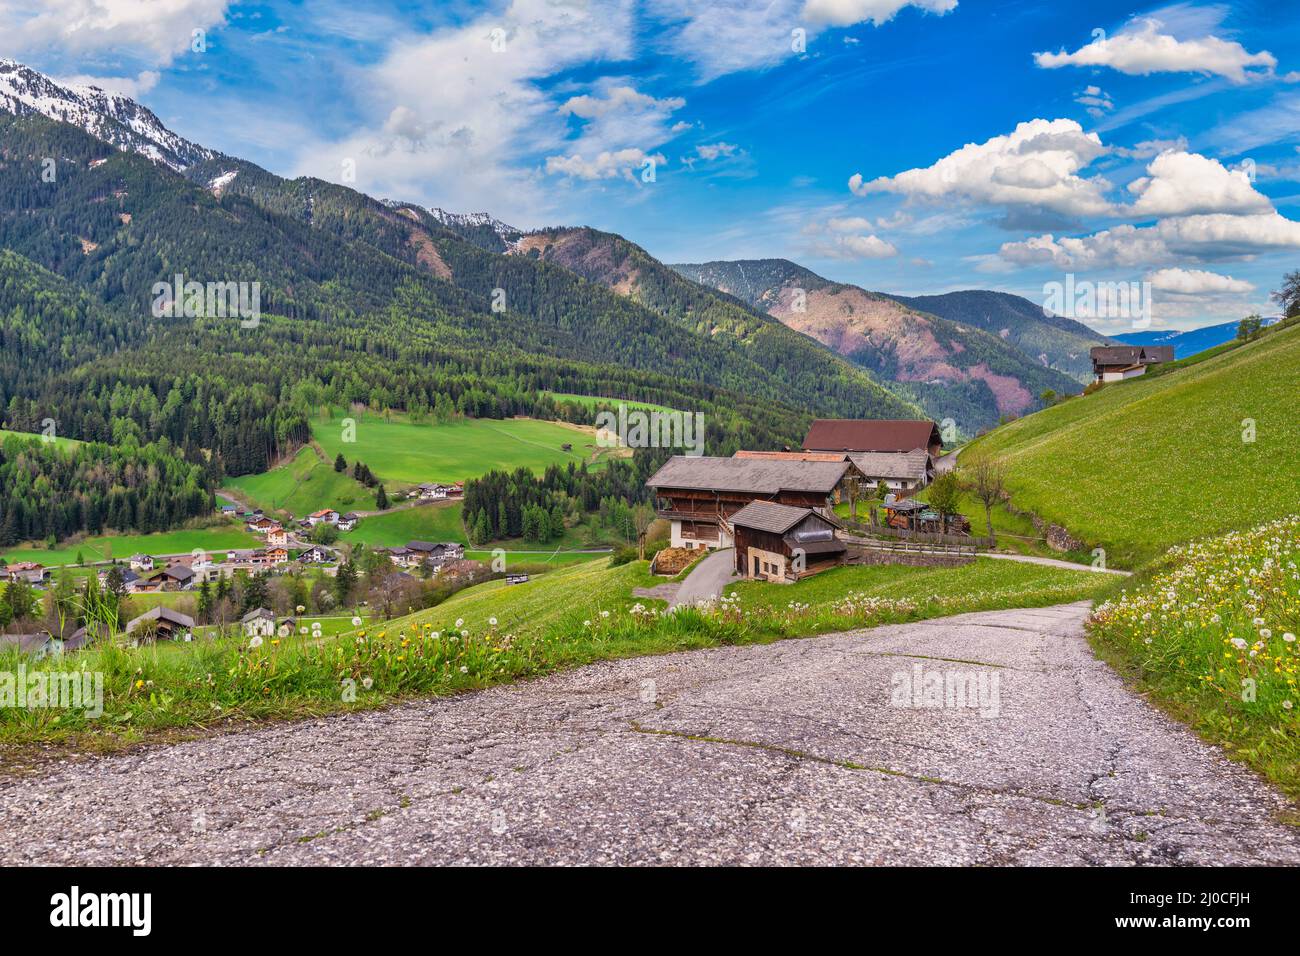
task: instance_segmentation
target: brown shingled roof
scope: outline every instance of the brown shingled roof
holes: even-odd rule
[[[868,478],[905,479],[928,481],[932,467],[932,462],[928,452],[921,447],[905,453],[871,453],[849,454],[849,460]]]
[[[783,534],[813,513],[812,509],[787,506],[769,502],[754,501],[747,505],[731,517],[730,522],[733,526],[747,527],[776,534]]]
[[[916,448],[927,448],[933,444],[941,444],[941,438],[937,425],[932,421],[902,420],[862,420],[820,419],[814,421],[803,443],[804,450],[825,451],[873,452],[908,452]]]
[[[1174,361],[1174,350],[1172,346],[1151,346],[1098,346],[1090,349],[1090,357],[1094,363],[1102,365],[1135,365]]]
[[[791,461],[762,458],[732,458],[676,456],[667,461],[646,483],[648,487],[714,491],[737,491],[763,495],[773,495],[783,491],[821,493],[830,494],[839,483],[850,466],[847,460],[821,461]]]

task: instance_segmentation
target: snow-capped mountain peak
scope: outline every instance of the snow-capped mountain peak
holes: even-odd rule
[[[106,91],[98,87],[63,84],[16,61],[0,59],[0,109],[19,116],[38,114],[78,126],[93,136],[121,149],[134,151],[179,171],[191,165],[211,159],[217,154],[185,139],[168,130],[154,113],[127,96]]]
[[[518,234],[519,230],[493,217],[486,212],[468,213],[453,213],[437,207],[430,207],[429,211],[432,216],[444,225],[453,228],[489,227],[500,236],[504,238],[509,235]]]

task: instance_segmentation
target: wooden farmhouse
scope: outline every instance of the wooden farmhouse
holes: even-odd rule
[[[829,510],[852,464],[847,460],[815,461],[733,457],[729,458],[676,456],[668,460],[646,483],[655,493],[657,514],[671,523],[671,547],[687,549],[729,547],[734,541],[730,518],[753,501],[766,501],[798,508]]]
[[[769,502],[753,501],[730,518],[735,544],[735,571],[745,577],[785,583],[790,583],[840,563],[847,546],[834,535],[840,522],[825,514],[807,507],[794,507]]]
[[[1120,381],[1145,374],[1148,366],[1174,360],[1174,350],[1172,346],[1099,346],[1090,349],[1095,382]]]
[[[934,460],[930,453],[920,447],[907,452],[867,452],[848,455],[850,460],[861,474],[864,487],[862,497],[866,497],[871,490],[883,483],[892,492],[906,494],[915,492],[925,487],[933,480],[935,473]]]

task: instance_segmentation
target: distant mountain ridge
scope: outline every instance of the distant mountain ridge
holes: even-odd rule
[[[1237,336],[1238,320],[1189,330],[1146,330],[1120,334],[1113,338],[1126,344],[1137,345],[1173,345],[1176,359],[1185,358],[1233,340]],[[1270,325],[1278,320],[1274,318],[1264,320],[1264,325]]]
[[[1041,306],[1021,296],[992,290],[961,290],[938,295],[910,296],[884,294],[914,309],[957,322],[975,326],[1002,338],[1042,364],[1062,371],[1081,382],[1090,381],[1092,376],[1089,350],[1094,346],[1110,344],[1111,340],[1078,321],[1045,312]]]
[[[814,338],[912,396],[936,419],[953,418],[964,432],[972,433],[996,423],[1002,416],[1017,416],[1040,406],[1040,395],[1049,389],[1063,394],[1080,391],[1080,382],[973,323],[954,321],[918,310],[892,297],[826,279],[784,258],[672,265],[684,277],[728,294]]]

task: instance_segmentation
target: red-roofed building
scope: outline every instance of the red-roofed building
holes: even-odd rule
[[[915,449],[924,449],[932,456],[939,456],[942,445],[942,440],[937,424],[932,421],[904,420],[864,420],[820,419],[813,422],[802,446],[804,451],[857,453],[868,452],[909,452]]]

